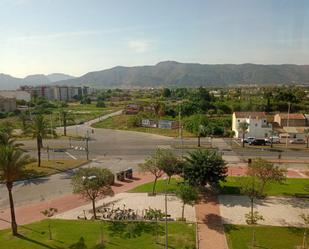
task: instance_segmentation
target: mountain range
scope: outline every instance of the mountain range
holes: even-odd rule
[[[71,85],[87,85],[100,88],[126,88],[137,87],[135,88],[173,86],[178,87],[217,86],[230,86],[240,84],[255,84],[259,85],[282,84],[309,84],[309,65],[299,65],[287,64],[277,65],[245,64],[208,64],[186,63],[181,63],[173,61],[164,61],[152,66],[145,66],[125,67],[119,66],[100,71],[90,72],[80,77],[74,77],[62,74],[42,75],[32,75],[22,79],[15,78],[7,75],[0,75],[0,87],[2,88],[10,86],[11,87],[22,84],[42,84],[46,84]]]
[[[13,77],[9,75],[0,73],[0,89],[10,90],[12,89],[16,89],[21,86],[24,85],[45,85],[50,84],[54,82],[65,80],[67,80],[75,78],[75,77],[68,75],[60,73],[55,73],[46,75],[42,74],[38,74],[26,76],[25,78],[19,78]]]

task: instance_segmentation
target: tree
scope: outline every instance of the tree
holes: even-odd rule
[[[171,90],[168,88],[164,88],[162,91],[162,96],[166,98],[169,98],[171,95]]]
[[[20,148],[20,144],[16,144],[10,141],[8,144],[0,144],[0,179],[7,188],[9,196],[10,209],[11,215],[11,225],[12,233],[14,236],[18,235],[16,218],[15,213],[14,202],[12,192],[14,182],[24,175],[25,171],[25,165],[31,162],[30,156],[25,154]]]
[[[46,217],[49,218],[53,216],[55,216],[53,215],[59,211],[55,208],[49,208],[47,209],[46,209],[43,211],[40,212]],[[50,219],[48,223],[49,236],[49,240],[52,240],[52,233]]]
[[[179,185],[176,191],[176,196],[181,199],[183,204],[182,207],[182,220],[184,220],[184,213],[185,205],[189,205],[193,206],[196,202],[198,200],[199,196],[198,190],[194,187],[193,187],[186,183],[183,183]]]
[[[197,114],[196,114],[185,120],[184,125],[185,129],[190,132],[194,134],[198,139],[198,147],[202,146],[201,145],[200,142],[200,138],[203,137],[204,137],[210,134],[208,124],[208,120],[206,116],[205,115]]]
[[[202,150],[196,150],[192,152],[189,152],[189,156],[185,158],[186,161],[184,169],[184,179],[192,186],[198,186],[203,187],[207,184],[211,185],[215,185],[219,183],[219,181],[224,181],[227,175],[227,167],[221,155],[219,155],[216,151]]]
[[[183,167],[182,163],[179,158],[176,157],[176,156],[171,150],[167,149],[162,149],[158,148],[156,152],[156,161],[157,165],[168,177],[168,183],[170,183],[171,176],[181,173],[182,167]]]
[[[306,139],[306,148],[308,148],[309,146],[309,129],[307,128],[308,129],[304,129],[304,131]]]
[[[33,138],[35,138],[37,142],[37,147],[38,163],[38,167],[42,166],[41,165],[41,150],[43,147],[43,138],[44,138],[50,133],[54,133],[54,130],[49,129],[47,123],[43,116],[40,114],[39,114],[35,116],[32,123],[30,127],[30,131],[32,134]]]
[[[74,119],[70,114],[70,112],[64,109],[61,109],[60,112],[60,119],[62,123],[64,131],[64,136],[68,135],[67,134],[67,123],[70,121],[74,121]]]
[[[272,129],[269,134],[269,135],[271,139],[270,140],[271,144],[271,148],[273,148],[273,138],[277,133]]]
[[[242,121],[244,122],[239,123],[238,129],[242,132],[242,141],[243,139],[242,143],[242,147],[246,146],[245,145],[245,134],[247,133],[249,126],[249,125],[246,121]]]
[[[96,103],[96,107],[101,108],[105,108],[106,106],[105,102],[102,100],[98,100],[97,105]]]
[[[89,200],[92,202],[92,206],[94,219],[97,219],[96,213],[95,202],[99,197],[103,197],[107,195],[112,195],[113,193],[111,186],[114,180],[114,175],[110,170],[102,168],[93,167],[91,168],[82,168],[77,171],[72,178],[71,182],[73,186],[73,191],[75,194],[79,194],[84,198]]]
[[[241,193],[247,195],[250,200],[250,205],[251,209],[250,213],[251,215],[250,220],[251,218],[251,224],[254,224],[255,217],[254,216],[254,203],[256,199],[265,196],[265,188],[269,183],[274,182],[282,182],[285,178],[285,170],[283,170],[278,167],[276,167],[272,164],[261,158],[257,158],[251,163],[249,163],[246,177],[241,178],[240,183],[240,189]]]
[[[307,215],[303,213],[303,214],[300,215],[300,217],[303,221],[305,226],[304,228],[303,241],[302,245],[302,249],[306,249],[307,247],[306,248],[307,244],[307,230],[309,226],[309,214],[307,214]]]
[[[139,167],[142,172],[149,172],[154,175],[154,182],[152,191],[152,195],[155,195],[155,191],[156,185],[158,178],[163,177],[161,176],[165,173],[164,172],[160,166],[162,165],[158,163],[159,152],[160,153],[158,148],[157,151],[150,157],[146,159],[145,163],[141,164],[139,164]]]
[[[265,189],[266,187],[269,183],[274,182],[282,183],[286,178],[286,170],[274,165],[275,164],[271,163],[264,159],[260,158],[255,158],[251,164],[249,164],[247,175],[251,176],[256,176],[261,183],[259,184],[261,189],[260,188],[260,193],[264,195]]]
[[[27,115],[23,112],[22,112],[18,115],[19,121],[20,119],[23,134],[27,134],[29,131],[29,127],[28,125],[29,119],[28,115]]]

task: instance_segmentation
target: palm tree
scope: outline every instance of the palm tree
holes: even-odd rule
[[[11,215],[11,223],[12,233],[14,236],[18,235],[17,228],[14,205],[13,197],[12,192],[13,187],[13,183],[21,177],[24,173],[24,169],[25,165],[31,162],[30,156],[24,154],[24,151],[19,148],[20,144],[16,144],[9,139],[9,144],[0,144],[0,178],[2,182],[6,185],[8,191]]]
[[[304,131],[306,139],[306,148],[308,148],[309,146],[309,129],[307,128],[308,129],[304,129]]]
[[[242,121],[244,122],[239,123],[238,129],[242,132],[242,138],[243,142],[242,143],[242,147],[246,146],[245,145],[245,134],[247,133],[249,126],[249,125],[246,121]]]
[[[30,126],[30,130],[32,134],[33,138],[35,138],[37,142],[38,167],[42,166],[41,165],[41,148],[43,148],[43,138],[45,138],[49,133],[54,132],[49,128],[48,127],[47,123],[43,116],[40,114],[39,114],[34,117],[32,125]]]
[[[27,134],[29,130],[28,129],[28,123],[29,119],[28,115],[27,115],[23,112],[19,114],[18,117],[20,121],[22,126],[22,130],[23,134]]]
[[[66,136],[67,132],[67,122],[70,121],[74,121],[74,119],[70,114],[69,112],[63,109],[61,109],[60,112],[60,119],[63,125],[64,132],[64,136]]]

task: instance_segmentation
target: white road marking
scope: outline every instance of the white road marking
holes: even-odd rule
[[[75,160],[77,160],[77,158],[68,152],[65,152],[65,154],[66,154],[70,157]]]

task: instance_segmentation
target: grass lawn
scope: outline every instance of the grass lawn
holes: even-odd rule
[[[276,183],[272,183],[266,190],[266,194],[269,196],[295,196],[295,194],[306,195],[304,194],[309,194],[309,179],[288,178],[284,183],[280,184]],[[221,182],[220,185],[221,189],[220,190],[221,194],[240,194],[240,181],[241,177],[227,177],[227,182]],[[128,192],[137,192],[148,193],[152,192],[153,182],[151,182],[136,187]],[[174,192],[177,188],[177,184],[183,180],[179,178],[172,178],[170,184],[167,185],[167,192]],[[156,193],[163,193],[165,190],[165,180],[158,180],[156,187]]]
[[[135,188],[128,191],[129,192],[134,193],[148,193],[152,192],[153,184],[153,182],[151,182],[135,187]],[[167,192],[172,193],[177,189],[177,184],[183,181],[182,180],[181,178],[172,178],[170,182],[167,186]],[[165,191],[166,184],[166,180],[158,180],[156,186],[156,193],[164,193]]]
[[[270,196],[293,196],[296,194],[309,194],[309,188],[308,190],[309,183],[309,179],[288,178],[285,182],[281,184],[277,183],[273,183],[269,184],[269,186],[266,190],[266,194]],[[221,189],[221,193],[224,194],[240,194],[240,191],[241,177],[227,177],[227,181],[226,182],[222,182],[220,183]]]
[[[65,171],[71,169],[76,168],[86,163],[88,161],[84,160],[52,160],[46,161],[48,160],[42,160],[41,163],[41,167],[38,167],[36,162],[31,163],[26,166],[26,172],[28,176],[35,177],[40,177],[49,175]]]
[[[162,129],[156,128],[136,127],[128,127],[127,124],[128,119],[134,115],[119,115],[117,116],[111,117],[107,119],[97,123],[92,126],[95,128],[103,128],[110,129],[127,130],[141,132],[156,134],[165,136],[174,137],[178,137],[179,133],[178,129]],[[193,137],[193,135],[185,130],[183,130],[183,136],[186,137]]]
[[[256,226],[254,228],[256,240],[256,248],[271,249],[294,249],[302,245],[303,234],[304,230],[300,228],[290,227],[284,227],[262,226]],[[229,247],[229,249],[246,249],[251,248],[252,233],[253,226],[237,225],[224,225],[224,227]],[[309,237],[307,237],[307,243],[309,243]]]
[[[16,249],[39,249],[43,248],[58,249],[66,248],[79,249],[97,249],[101,248],[108,249],[135,249],[139,248],[146,249],[159,249],[164,248],[165,235],[164,228],[164,223],[159,223],[158,227],[155,223],[146,223],[138,222],[134,223],[114,222],[86,221],[51,220],[51,224],[53,236],[53,240],[48,240],[48,220],[43,221],[19,227],[20,236],[16,238],[12,237],[10,230],[4,230],[0,231],[0,242],[1,248]],[[195,226],[192,224],[187,224],[183,222],[170,222],[168,226],[169,238],[169,248],[186,249],[191,249],[195,248]],[[100,246],[101,238],[101,229],[103,232],[104,247]]]

